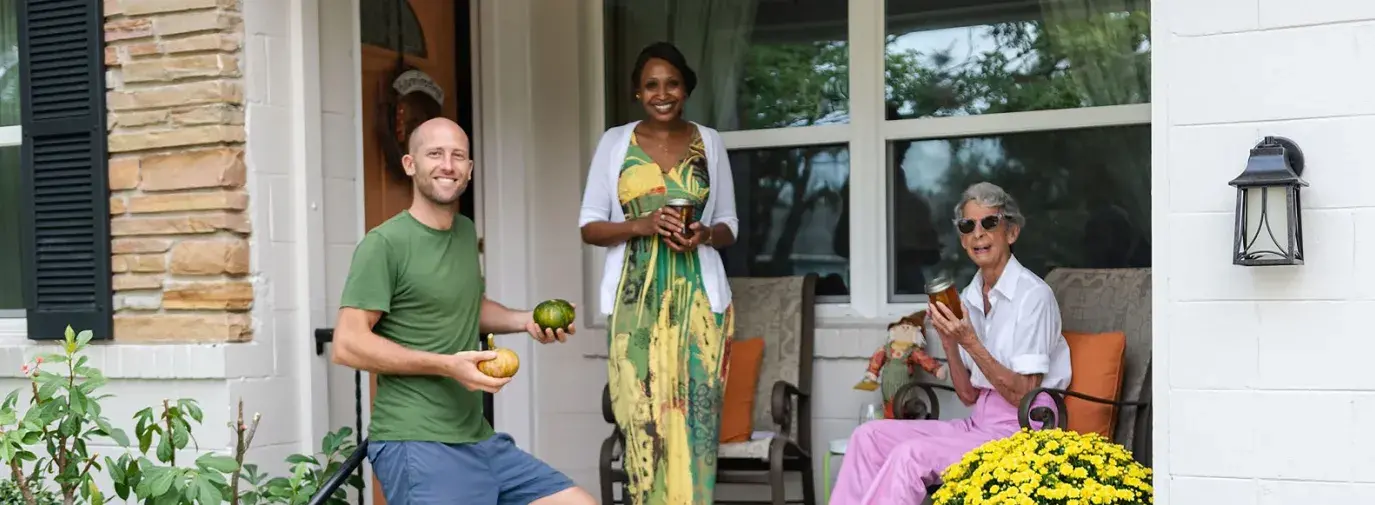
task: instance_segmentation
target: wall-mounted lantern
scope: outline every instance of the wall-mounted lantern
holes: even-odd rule
[[[1238,190],[1235,223],[1235,238],[1233,248],[1233,264],[1247,266],[1302,265],[1304,260],[1300,197],[1300,188],[1309,185],[1300,177],[1304,167],[1304,156],[1296,143],[1284,137],[1268,136],[1251,149],[1246,169],[1229,183]]]

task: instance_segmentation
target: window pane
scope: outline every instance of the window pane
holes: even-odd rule
[[[951,272],[961,287],[968,283],[977,270],[960,247],[958,231],[953,227],[954,207],[965,188],[985,180],[1001,186],[1017,200],[1028,223],[1012,249],[1020,262],[1041,277],[1054,267],[1120,268],[1150,267],[1150,126],[1148,125],[1013,134],[1007,135],[890,143],[892,228],[890,236],[894,301],[924,301],[924,282],[937,272]]]
[[[406,54],[422,58],[428,58],[423,29],[410,2],[401,0],[363,0],[360,5],[361,40],[363,44],[395,50],[399,47],[403,47]]]
[[[19,61],[17,23],[17,0],[0,0],[0,126],[12,126],[20,124]]]
[[[1039,0],[886,0],[886,103],[888,119],[946,116],[1148,103],[1150,92],[1149,0]]]
[[[849,268],[848,192],[849,154],[847,145],[835,145],[731,151],[730,156],[740,225],[737,243],[723,250],[728,276],[772,277],[817,273],[819,277],[818,296],[848,296]]]
[[[19,200],[21,196],[20,146],[0,147],[0,312],[10,309],[21,309],[25,306],[21,290],[22,284],[20,275],[22,267],[20,237],[20,215]]]
[[[725,131],[841,123],[848,122],[848,97],[847,0],[796,0],[785,2],[754,0],[605,0],[605,38],[608,125],[616,125],[645,117],[641,104],[633,99],[634,91],[630,77],[640,50],[651,43],[668,40],[680,49],[698,76],[698,86],[685,105],[685,118]]]

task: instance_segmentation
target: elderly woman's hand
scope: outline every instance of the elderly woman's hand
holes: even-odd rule
[[[963,318],[956,318],[951,310],[942,302],[938,301],[933,309],[928,311],[932,321],[933,326],[946,344],[956,344],[966,347],[978,339],[968,318],[967,310]]]

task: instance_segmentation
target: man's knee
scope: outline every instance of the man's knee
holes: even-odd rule
[[[591,494],[579,487],[572,487],[559,492],[534,501],[531,505],[599,505]]]
[[[579,489],[571,479],[545,462],[518,448],[508,434],[498,434],[482,444],[490,449],[488,463],[502,487],[500,504],[581,505],[588,502],[595,505],[596,501],[581,501],[581,496],[591,497]]]

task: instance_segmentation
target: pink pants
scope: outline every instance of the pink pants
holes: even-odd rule
[[[968,452],[987,442],[1012,435],[1020,429],[1016,408],[993,390],[982,390],[968,419],[952,420],[877,420],[862,424],[851,435],[835,488],[830,501],[830,505],[921,505],[927,494],[927,486],[939,483],[941,473]],[[1053,407],[1053,402],[1044,395],[1035,402],[1037,406]]]

